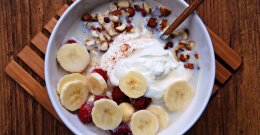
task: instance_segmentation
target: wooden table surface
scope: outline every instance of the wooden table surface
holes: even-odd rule
[[[206,0],[203,5],[199,8],[198,13],[207,26],[214,31],[237,52],[242,56],[242,65],[238,70],[221,89],[217,96],[212,98],[203,114],[198,121],[186,134],[210,135],[226,134],[231,135],[237,134],[252,135],[260,135],[260,128],[260,78],[260,0]],[[30,44],[30,39],[38,32],[42,29],[43,25],[47,23],[50,18],[55,15],[55,11],[61,7],[67,0],[0,0],[0,59],[1,63],[0,82],[0,103],[2,103],[0,110],[0,135],[6,135],[29,134],[44,134],[48,135],[55,134],[72,134],[67,127],[61,124],[45,110],[16,83],[4,73],[4,68],[10,60],[14,58],[17,54],[25,45]]]

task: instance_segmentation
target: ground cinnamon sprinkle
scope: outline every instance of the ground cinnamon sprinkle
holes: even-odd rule
[[[128,51],[130,47],[130,45],[128,44],[124,44],[124,45],[120,47],[120,51],[124,53],[127,52],[128,52]]]

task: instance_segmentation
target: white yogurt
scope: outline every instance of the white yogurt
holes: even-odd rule
[[[183,80],[190,81],[192,77],[193,71],[184,68],[183,63],[176,61],[172,54],[171,50],[164,50],[163,43],[159,41],[159,39],[154,37],[149,31],[143,31],[142,33],[136,34],[123,34],[115,38],[113,43],[108,50],[104,55],[101,60],[101,67],[107,69],[110,77],[110,82],[115,86],[119,86],[119,81],[122,75],[130,71],[136,71],[144,75],[147,80],[148,84],[148,88],[145,96],[153,98],[153,101],[161,101],[163,95],[168,86],[174,82],[178,80]],[[123,51],[119,51],[126,46],[124,45],[127,44],[127,50]],[[111,59],[114,59],[114,63],[111,64]]]

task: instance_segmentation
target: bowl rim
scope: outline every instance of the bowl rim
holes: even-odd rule
[[[78,131],[76,127],[63,115],[62,110],[58,109],[58,105],[55,100],[55,98],[57,97],[53,96],[50,85],[51,83],[49,79],[48,80],[49,72],[45,72],[49,70],[49,63],[47,60],[49,59],[50,53],[51,45],[54,39],[54,34],[51,34],[47,47],[46,51],[44,67],[45,71],[44,71],[46,87],[47,89],[48,95],[50,99],[52,104],[55,111],[58,115],[62,121],[73,133],[78,134],[83,134],[79,131]],[[202,25],[202,29],[206,36],[205,38],[209,41],[210,44],[207,46],[209,46],[210,54],[210,61],[212,61],[212,65],[211,69],[213,72],[211,73],[211,77],[213,78],[210,78],[211,82],[210,87],[211,85],[211,90],[212,92],[213,86],[214,88],[216,66],[215,63],[215,56],[211,39],[205,25],[197,14],[195,13],[194,17],[197,19],[198,23]],[[209,93],[208,94],[206,97],[205,101],[201,106],[200,110],[198,110],[198,112],[190,122],[184,127],[183,128],[179,134],[183,134],[189,130],[195,123],[200,117],[205,109],[209,101],[211,94],[211,92],[207,92]],[[56,33],[58,29],[57,25],[58,27],[63,21],[69,12],[70,12],[83,0],[77,0],[70,6],[68,8],[63,14],[58,21],[54,28],[52,32],[52,33]],[[179,0],[180,4],[182,4],[186,7],[190,6],[184,1],[183,0]]]

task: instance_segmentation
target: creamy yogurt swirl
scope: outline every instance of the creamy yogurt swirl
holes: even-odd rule
[[[153,98],[154,101],[161,101],[163,95],[168,86],[174,82],[180,80],[184,80],[189,81],[192,77],[192,71],[184,68],[183,63],[177,61],[173,56],[171,50],[164,50],[162,43],[158,41],[155,37],[147,36],[150,33],[146,33],[146,36],[134,35],[128,35],[118,36],[110,47],[109,49],[103,57],[101,61],[103,67],[107,67],[108,72],[110,80],[113,86],[118,86],[121,76],[130,71],[136,71],[142,74],[147,80],[148,84],[148,88],[145,96]],[[113,67],[107,65],[108,58],[114,56],[116,50],[125,44],[129,44],[129,51],[126,57],[118,59]],[[140,37],[138,39],[135,37]],[[123,40],[119,38],[125,39]]]

